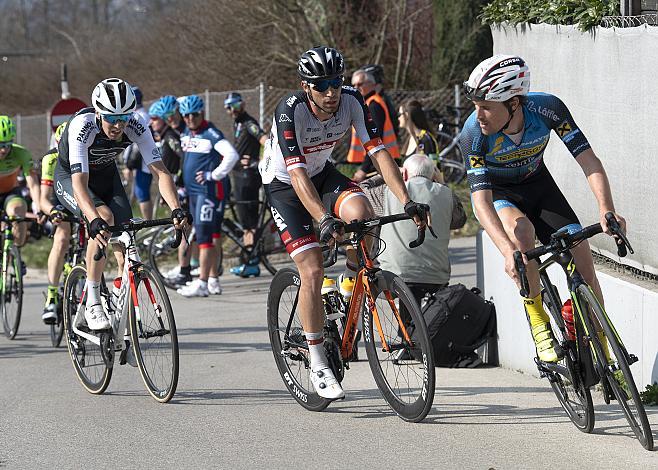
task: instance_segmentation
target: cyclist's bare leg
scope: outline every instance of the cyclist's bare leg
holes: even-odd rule
[[[254,241],[255,229],[245,229],[244,232],[243,239],[243,243],[245,247],[249,247],[253,246]]]
[[[147,220],[151,220],[153,217],[153,204],[151,200],[143,202],[139,202],[140,211],[141,213],[143,218]]]
[[[323,280],[324,270],[322,264],[322,253],[320,248],[311,248],[297,254],[293,259],[301,278],[301,286],[299,290],[298,310],[304,331],[316,333],[322,331],[324,324],[324,318],[321,295],[321,288]]]
[[[101,276],[105,267],[106,261],[106,257],[102,257],[99,261],[94,261],[94,256],[97,252],[98,246],[97,242],[93,239],[89,239],[86,256],[87,270],[88,270],[87,275],[89,281],[100,282]],[[114,224],[114,218],[112,213],[108,206],[104,205],[96,208],[101,218],[110,226]],[[114,245],[113,248],[115,256],[117,260],[119,276],[122,273],[124,257],[119,246]]]
[[[535,247],[535,233],[534,226],[526,216],[517,207],[505,207],[497,212],[507,235],[520,251],[525,252]],[[528,264],[526,273],[530,290],[529,297],[534,299],[540,292],[540,287],[538,267],[536,261],[532,261]]]
[[[207,281],[211,271],[213,268],[215,271],[215,276],[216,278],[217,252],[217,248],[212,244],[209,246],[199,246],[199,280]]]
[[[343,202],[340,207],[338,216],[344,221],[348,223],[354,220],[361,220],[367,218],[371,218],[375,216],[373,208],[367,198],[358,196],[349,199]],[[353,247],[348,245],[346,248],[347,261],[350,267],[358,267],[358,262],[356,252]],[[369,236],[366,239],[366,244],[370,252],[373,242],[373,238]]]
[[[27,210],[27,203],[22,197],[13,197],[6,202],[6,212],[8,216],[12,216],[25,217]],[[25,223],[13,223],[12,232],[14,236],[14,242],[18,247],[22,247],[25,244],[27,236],[27,227]]]
[[[69,222],[61,222],[57,227],[53,239],[53,244],[48,257],[48,280],[50,286],[57,286],[63,269],[65,254],[69,247],[69,243],[71,236],[71,226]]]

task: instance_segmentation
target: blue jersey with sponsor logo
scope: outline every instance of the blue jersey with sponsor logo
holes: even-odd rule
[[[198,171],[206,172],[214,170],[220,163],[221,156],[216,147],[217,143],[225,139],[222,132],[204,120],[197,130],[193,131],[186,129],[181,136],[181,145],[184,153],[183,166],[183,180],[188,193],[199,194],[215,195],[216,191],[216,182],[205,182],[200,184],[196,182],[195,178]]]
[[[482,133],[474,111],[469,117],[464,126],[460,140],[460,145],[466,166],[469,184],[472,192],[491,189],[495,184],[510,185],[521,182],[539,173],[545,167],[543,157],[552,129],[556,133],[574,157],[591,147],[588,141],[573,119],[568,109],[560,99],[553,95],[545,93],[528,93],[527,103],[523,105],[524,125],[522,140],[518,145],[502,132],[487,136]]]

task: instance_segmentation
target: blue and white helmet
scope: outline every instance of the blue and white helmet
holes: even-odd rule
[[[463,84],[467,99],[479,101],[484,100],[488,101],[503,102],[515,96],[527,95],[530,87],[530,72],[525,62],[521,57],[510,55],[498,54],[480,63],[472,72],[468,80]]]
[[[160,100],[167,111],[172,113],[178,108],[179,104],[176,97],[172,95],[166,95],[162,97],[161,96]]]
[[[165,120],[173,114],[173,110],[168,110],[161,98],[152,104],[149,109],[149,116],[153,117],[157,117],[163,120]]]
[[[195,95],[189,95],[191,96],[186,96],[179,101],[179,111],[182,115],[186,115],[192,113],[201,112],[204,108],[204,102],[199,96]]]

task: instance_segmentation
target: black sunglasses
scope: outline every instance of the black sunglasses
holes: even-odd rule
[[[198,118],[201,114],[201,112],[195,112],[191,113],[187,113],[182,116],[185,118],[187,118],[191,116],[195,118]]]

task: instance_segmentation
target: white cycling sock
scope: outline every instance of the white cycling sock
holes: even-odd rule
[[[92,306],[101,303],[100,294],[100,282],[87,279],[86,281],[87,299],[86,306]]]
[[[304,332],[307,342],[310,356],[311,370],[316,371],[328,367],[326,356],[324,349],[323,342],[324,340],[322,331],[316,333]]]
[[[211,284],[218,284],[219,282],[219,278],[217,277],[209,277],[208,279],[208,283]]]

